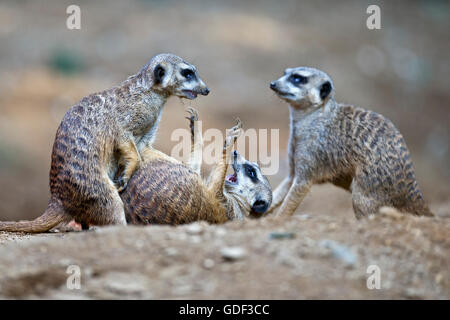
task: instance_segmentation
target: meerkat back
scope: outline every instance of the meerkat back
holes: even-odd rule
[[[126,189],[121,195],[124,205],[127,222],[133,224],[169,224],[176,225],[195,221],[204,220],[218,223],[227,221],[226,215],[224,216],[215,214],[218,208],[213,199],[209,198],[200,176],[191,169],[182,163],[171,162],[164,159],[155,159],[147,162],[137,171],[130,180]]]

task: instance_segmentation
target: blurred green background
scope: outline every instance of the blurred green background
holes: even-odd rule
[[[281,165],[279,174],[269,177],[274,187],[286,173],[285,152],[289,130],[287,105],[278,99],[268,88],[269,82],[280,76],[285,68],[305,65],[322,69],[334,78],[337,100],[377,111],[391,119],[403,134],[411,151],[420,185],[431,205],[450,202],[449,136],[450,72],[449,51],[450,1],[244,1],[105,1],[2,1],[0,5],[0,220],[35,217],[44,211],[49,197],[48,176],[51,149],[56,128],[67,109],[88,94],[116,85],[141,68],[151,56],[161,52],[172,52],[195,64],[211,91],[210,95],[191,102],[171,98],[165,108],[156,144],[162,151],[169,152],[175,143],[169,140],[174,128],[185,127],[184,108],[191,105],[199,109],[204,128],[213,127],[224,129],[231,125],[235,116],[240,116],[246,128],[279,128]],[[67,30],[66,25],[66,7],[75,3],[81,7],[81,30]],[[367,30],[366,25],[368,4],[378,4],[381,8],[382,30]]]

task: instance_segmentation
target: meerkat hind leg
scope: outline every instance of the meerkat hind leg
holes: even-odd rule
[[[371,214],[376,214],[381,206],[379,201],[377,200],[375,195],[371,195],[364,190],[356,181],[353,181],[352,186],[352,203],[355,216],[358,219],[367,216]]]
[[[133,140],[130,139],[125,142],[119,144],[118,148],[123,158],[121,161],[124,162],[124,169],[117,181],[117,188],[119,192],[123,191],[126,187],[129,179],[134,172],[139,166],[141,162],[141,157]]]
[[[99,208],[97,217],[94,222],[94,225],[100,226],[105,225],[127,225],[124,209],[123,203],[121,199],[117,190],[112,189],[108,197],[106,208]]]
[[[289,191],[292,185],[293,179],[290,177],[286,177],[279,185],[273,193],[273,199],[271,207],[269,209],[266,214],[270,214],[271,213],[282,204],[282,203]]]
[[[145,163],[149,161],[158,160],[158,159],[167,161],[175,163],[179,163],[180,162],[176,159],[162,152],[151,147],[146,147],[140,152],[143,163]]]

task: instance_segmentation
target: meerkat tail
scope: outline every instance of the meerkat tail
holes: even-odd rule
[[[407,178],[406,182],[407,188],[407,195],[409,202],[406,207],[407,211],[420,216],[435,216],[430,210],[425,202],[421,191],[418,185],[416,177],[413,169],[413,165],[409,155],[406,155],[406,163],[405,167],[407,167],[405,174]]]
[[[44,232],[48,231],[62,222],[69,222],[72,218],[64,213],[64,210],[60,204],[56,201],[51,201],[48,206],[45,212],[40,216],[34,220],[30,221],[6,222],[0,222],[0,231],[17,232],[37,233]]]

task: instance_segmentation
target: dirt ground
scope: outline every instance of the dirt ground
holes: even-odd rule
[[[165,106],[155,146],[169,155],[176,142],[170,138],[175,129],[186,128],[184,108],[191,105],[199,110],[204,129],[215,128],[224,131],[238,115],[247,129],[279,129],[279,142],[269,150],[279,151],[280,169],[268,179],[275,188],[287,172],[286,149],[289,131],[288,107],[269,90],[269,82],[279,77],[285,68],[303,65],[316,67],[330,73],[336,88],[336,99],[379,112],[390,118],[403,134],[411,153],[420,187],[436,217],[427,219],[399,215],[388,211],[374,219],[356,220],[352,212],[350,194],[330,185],[316,186],[291,219],[268,218],[215,226],[200,224],[176,227],[161,226],[109,228],[79,233],[54,233],[35,236],[0,233],[0,298],[209,298],[275,298],[386,299],[390,298],[449,299],[450,241],[450,124],[449,57],[450,4],[446,1],[378,1],[382,14],[382,30],[366,29],[366,10],[371,1],[201,1],[159,1],[155,0],[117,1],[80,1],[82,16],[81,30],[67,30],[66,25],[66,7],[72,2],[41,0],[26,1],[4,0],[0,5],[0,220],[32,219],[43,213],[49,198],[48,176],[52,144],[57,127],[67,109],[88,94],[116,85],[141,68],[152,55],[162,52],[172,52],[195,64],[212,93],[191,102],[171,98]],[[81,290],[69,290],[66,285],[69,265],[78,265],[81,271]],[[370,265],[379,266],[381,289],[368,290],[366,283]],[[249,158],[249,150],[238,150]]]
[[[449,203],[436,207],[438,215],[433,218],[420,218],[387,210],[375,218],[356,221],[349,206],[349,195],[330,186],[315,187],[296,215],[286,219],[267,218],[242,222],[231,222],[224,225],[212,225],[197,223],[181,226],[109,227],[87,232],[57,233],[32,236],[0,233],[0,298],[81,299],[326,299],[450,299],[450,241],[450,228]],[[70,275],[66,273],[70,265],[80,266],[82,288],[70,290],[66,285]],[[380,271],[380,289],[368,289],[367,282],[373,271],[367,272],[370,265],[376,265]],[[321,198],[329,199],[337,207],[317,205]]]

